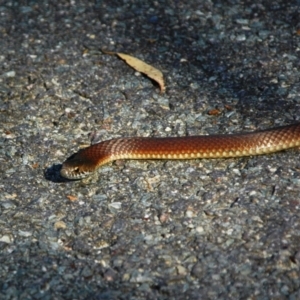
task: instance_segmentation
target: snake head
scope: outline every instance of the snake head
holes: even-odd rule
[[[77,180],[82,179],[89,176],[96,171],[98,167],[110,161],[112,161],[110,141],[105,141],[100,143],[92,145],[86,148],[80,150],[76,153],[71,156],[63,163],[60,171],[60,175],[65,178],[72,180]]]
[[[93,161],[89,161],[86,157],[82,158],[79,151],[78,153],[74,154],[67,159],[62,165],[62,167],[60,171],[60,175],[65,178],[72,180],[77,180],[82,179],[89,176],[93,171],[93,167],[92,167],[94,163]]]

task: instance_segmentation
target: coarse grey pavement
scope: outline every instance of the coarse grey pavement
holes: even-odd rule
[[[0,178],[0,299],[300,299],[300,197],[300,173],[299,150],[295,149],[257,157],[171,161],[118,161],[105,166],[89,179],[71,182],[58,177],[61,163],[80,148],[98,140],[129,136],[175,136],[253,131],[300,121],[300,100],[299,69],[300,38],[299,1],[217,1],[163,1],[136,1],[132,0],[92,1],[69,0],[55,1],[9,1],[0,1]],[[160,94],[156,83],[136,72],[115,56],[103,55],[100,48],[130,54],[160,69],[164,74],[167,88],[165,94]]]

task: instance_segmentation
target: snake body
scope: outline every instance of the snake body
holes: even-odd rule
[[[208,158],[223,158],[247,156],[266,154],[300,146],[300,123],[279,127],[254,132],[220,135],[189,136],[183,137],[163,137],[165,138],[147,137],[119,138],[103,141],[81,150],[71,156],[63,163],[60,174],[67,179],[81,179],[90,175],[103,165],[112,161],[120,159],[185,159]]]

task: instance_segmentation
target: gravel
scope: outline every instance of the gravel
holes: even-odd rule
[[[153,1],[114,0],[110,1],[6,1],[0,1],[0,121],[2,126],[0,144],[0,299],[299,299],[300,229],[300,167],[297,149],[265,156],[231,159],[176,161],[119,161],[103,167],[97,174],[83,181],[70,182],[59,177],[60,164],[79,148],[101,140],[124,136],[174,136],[252,131],[300,121],[299,51],[300,47],[299,1],[258,1],[253,2],[229,1]],[[131,54],[162,70],[166,80],[167,89],[164,95],[159,94],[159,87],[146,77],[137,73],[116,57],[102,54],[100,48]],[[220,113],[212,116],[209,112],[215,109]]]

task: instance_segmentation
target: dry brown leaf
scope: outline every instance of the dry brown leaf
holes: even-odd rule
[[[163,73],[159,70],[146,63],[141,60],[129,55],[123,53],[111,52],[106,51],[102,50],[103,53],[112,55],[116,55],[125,61],[126,63],[137,71],[144,74],[159,84],[161,93],[165,93],[165,85],[163,77]]]

